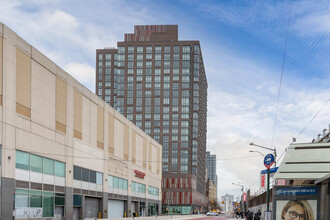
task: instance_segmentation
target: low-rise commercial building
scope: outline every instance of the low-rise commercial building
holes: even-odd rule
[[[209,192],[208,196],[209,200],[209,206],[212,210],[217,209],[217,188],[215,184],[214,184],[210,181],[208,181],[209,191],[207,192]]]
[[[55,219],[68,219],[120,217],[136,215],[155,215],[161,208],[161,168],[162,149],[161,145],[112,108],[41,53],[18,36],[6,26],[0,23],[0,115],[1,177],[0,206],[1,219],[12,219],[14,214],[18,220],[22,218]]]

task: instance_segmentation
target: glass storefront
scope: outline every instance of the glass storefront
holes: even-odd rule
[[[22,189],[15,189],[15,211],[16,217],[23,218],[33,218],[50,217],[54,217],[54,211],[56,207],[60,207],[64,210],[65,200],[65,194],[46,191],[42,191]]]
[[[140,206],[139,215],[140,216],[144,217],[146,213],[145,212],[145,202],[140,202]]]
[[[164,213],[167,213],[171,215],[181,214],[183,215],[187,215],[192,213],[192,209],[191,206],[170,206],[162,209],[167,212]],[[168,213],[167,211],[168,209]]]
[[[149,203],[148,206],[148,216],[152,216],[156,215],[157,212],[156,205],[155,203]]]

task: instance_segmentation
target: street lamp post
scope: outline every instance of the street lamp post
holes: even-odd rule
[[[241,209],[243,209],[244,205],[242,205],[246,202],[243,201],[244,185],[239,184],[235,183],[231,183],[234,185],[240,186],[241,188],[242,195],[241,196]]]
[[[258,145],[251,142],[250,145],[256,146],[265,149],[270,150],[274,152],[274,155],[270,154],[265,157],[265,165],[267,168],[267,218],[265,219],[270,220],[270,217],[269,212],[270,214],[269,206],[270,194],[269,190],[270,186],[270,170],[271,164],[269,164],[269,167],[266,163],[266,157],[271,156],[269,157],[273,157],[273,159],[275,167],[276,169],[276,159],[277,155],[276,148],[274,148],[274,149]],[[259,153],[263,155],[261,152],[255,151],[249,151],[251,152],[255,152]]]
[[[247,185],[243,182],[238,182],[239,184],[243,184],[245,188],[246,197],[246,201],[244,201],[245,203],[245,208],[244,206],[245,212],[249,207],[249,202],[248,193],[248,189]]]

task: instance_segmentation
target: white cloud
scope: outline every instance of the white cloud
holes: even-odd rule
[[[231,183],[240,181],[251,187],[253,192],[258,190],[258,185],[259,171],[264,169],[262,157],[249,152],[249,150],[259,150],[265,154],[272,152],[248,145],[251,141],[264,146],[271,147],[272,139],[280,72],[275,70],[270,64],[257,64],[256,60],[246,57],[222,47],[215,46],[208,50],[206,56],[214,56],[216,51],[223,51],[215,60],[204,58],[206,64],[209,81],[208,98],[208,120],[207,147],[212,153],[217,155],[218,163],[218,197],[227,193],[235,194],[235,187]],[[299,142],[309,142],[329,123],[330,111],[330,102],[321,113],[301,136],[297,137],[299,133],[319,110],[330,96],[330,90],[319,87],[303,78],[298,78],[285,69],[273,145],[277,148],[278,157],[292,141],[292,137],[296,137]],[[242,158],[235,160],[226,160],[229,158]]]
[[[87,64],[79,63],[68,63],[64,68],[65,71],[67,72],[93,92],[95,92],[95,68]]]

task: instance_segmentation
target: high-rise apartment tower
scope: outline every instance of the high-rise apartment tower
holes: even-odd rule
[[[216,155],[214,154],[210,154],[210,153],[208,150],[206,153],[206,165],[208,173],[208,178],[213,184],[217,185],[218,178],[216,172]]]
[[[209,191],[209,201],[217,201],[217,186],[218,178],[216,172],[216,155],[214,154],[210,154],[210,152],[208,150],[206,153],[206,159],[207,177],[209,182],[208,183],[210,184],[206,184],[210,187],[208,189]]]
[[[199,41],[178,41],[178,25],[145,25],[143,26],[135,26],[133,34],[125,34],[124,42],[117,42],[117,48],[97,49],[96,54],[96,92],[99,96],[160,143],[163,147],[162,169],[163,175],[162,185],[163,191],[162,199],[164,212],[188,214],[202,207],[206,208],[207,200],[205,193],[205,168],[207,104],[207,83]]]

